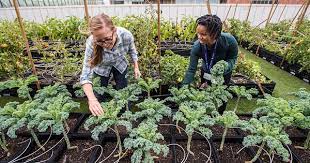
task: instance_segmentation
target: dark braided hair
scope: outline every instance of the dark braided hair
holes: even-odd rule
[[[197,25],[201,25],[205,26],[205,27],[207,31],[210,35],[210,37],[216,39],[220,36],[222,29],[222,22],[220,18],[216,15],[211,15],[207,14],[200,17],[196,20]]]

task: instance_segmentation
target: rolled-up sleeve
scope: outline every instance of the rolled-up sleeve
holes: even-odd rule
[[[131,57],[133,62],[139,61],[138,60],[138,53],[135,46],[134,39],[133,35],[130,33],[129,33],[128,37],[129,45],[128,52],[130,56]]]
[[[91,81],[93,74],[93,69],[91,69],[89,61],[93,54],[92,35],[87,39],[86,43],[86,47],[84,56],[82,72],[80,76],[80,84],[82,85],[88,83],[92,84],[92,81]]]

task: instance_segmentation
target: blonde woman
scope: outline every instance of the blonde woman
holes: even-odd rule
[[[98,116],[104,114],[104,108],[102,108],[99,101],[104,100],[95,96],[92,88],[92,84],[91,80],[94,74],[100,76],[101,80],[101,86],[107,87],[111,73],[112,74],[116,83],[116,89],[121,89],[127,86],[127,74],[128,62],[125,56],[127,54],[129,54],[132,60],[134,68],[134,77],[137,79],[141,75],[139,70],[138,61],[137,51],[135,47],[133,35],[127,30],[121,27],[114,26],[112,21],[110,17],[102,13],[93,17],[90,22],[90,28],[91,36],[87,39],[84,59],[82,72],[80,78],[80,82],[86,95],[88,99],[89,109],[94,116]]]

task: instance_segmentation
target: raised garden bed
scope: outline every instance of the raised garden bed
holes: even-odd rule
[[[310,82],[310,72],[308,72],[304,70],[300,72],[301,65],[297,63],[290,63],[287,61],[285,59],[281,66],[281,64],[283,57],[275,53],[271,52],[266,49],[262,47],[260,47],[258,51],[258,55],[259,57],[264,59],[278,67],[279,67],[284,70],[293,75],[308,83]],[[244,48],[250,51],[255,54],[257,49],[258,45],[256,45],[250,46],[250,44],[249,42],[241,41],[239,40],[240,45]]]
[[[256,88],[259,92],[259,95],[263,95],[263,93],[260,89],[257,83],[254,82],[254,81],[243,75],[235,75],[231,77],[230,85],[243,86],[247,88],[248,89],[252,88]],[[268,78],[266,76],[267,81],[271,81],[268,83],[261,83],[261,85],[263,89],[264,93],[272,94],[273,91],[275,87],[276,83]]]

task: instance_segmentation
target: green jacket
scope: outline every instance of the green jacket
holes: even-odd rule
[[[225,71],[224,75],[231,73],[233,69],[237,59],[238,55],[238,45],[236,40],[231,34],[222,32],[220,37],[218,38],[217,42],[217,46],[213,64],[212,66],[216,64],[217,62],[221,60],[226,60],[224,61],[228,62],[228,67]],[[184,79],[182,84],[190,84],[194,79],[195,74],[197,69],[198,61],[200,58],[203,59],[202,64],[205,67],[201,67],[205,70],[206,70],[205,56],[204,58],[205,53],[204,53],[207,47],[199,42],[199,40],[196,40],[191,50],[190,55],[190,63]]]

